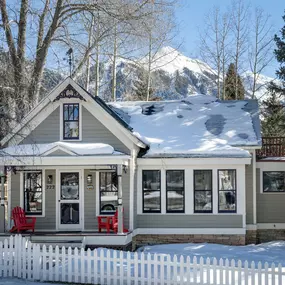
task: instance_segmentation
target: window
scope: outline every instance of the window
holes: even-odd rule
[[[63,107],[63,139],[71,139],[69,140],[75,139],[79,139],[79,104],[64,104]]]
[[[117,173],[113,172],[100,172],[100,214],[114,214],[118,205],[118,184]]]
[[[161,211],[161,174],[160,170],[143,170],[142,175],[143,173],[143,212],[146,213],[160,213]]]
[[[184,170],[167,170],[166,173],[166,211],[169,212],[183,213],[184,211]]]
[[[218,170],[218,178],[219,208],[219,212],[236,212],[236,170]]]
[[[194,213],[212,213],[212,170],[194,170]]]
[[[25,172],[23,173],[24,181],[24,211],[25,211],[27,215],[42,215],[43,206],[42,195],[43,197],[42,186],[42,173],[43,172],[40,171],[36,172]]]
[[[272,171],[268,172],[263,172],[263,192],[285,192],[285,172],[279,171]]]

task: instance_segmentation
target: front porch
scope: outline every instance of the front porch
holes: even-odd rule
[[[87,249],[88,248],[94,249],[99,247],[110,248],[120,250],[132,250],[132,241],[133,233],[131,232],[121,234],[101,232],[96,231],[92,232],[85,231],[79,232],[69,232],[47,231],[39,231],[34,233],[28,232],[22,232],[21,235],[33,243],[49,246],[49,245],[63,247],[63,246],[68,247],[75,248],[75,247]],[[5,233],[0,235],[0,241],[3,241],[12,235],[9,233]]]
[[[113,216],[118,209],[118,233],[123,233],[123,228],[132,231],[132,224],[129,217],[133,214],[130,210],[130,196],[131,170],[128,169],[130,156],[116,152],[94,154],[102,144],[72,144],[72,148],[76,150],[77,154],[68,154],[66,146],[62,143],[60,147],[56,146],[49,150],[39,148],[37,155],[27,157],[18,152],[6,159],[7,189],[6,218],[7,222],[5,232],[9,231],[13,225],[11,221],[13,208],[19,206],[24,209],[26,216],[36,217],[35,234],[26,234],[33,239],[47,239],[51,237],[64,240],[64,237],[81,237],[89,244],[99,246],[108,244],[125,246],[130,241],[125,239],[128,234],[117,235],[113,233],[98,233],[98,216]],[[88,153],[93,150],[93,155],[78,153],[77,145],[81,152],[84,147],[88,148]],[[117,242],[113,239],[120,235]]]

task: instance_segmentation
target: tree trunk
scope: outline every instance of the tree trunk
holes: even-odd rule
[[[113,55],[113,60],[112,77],[112,96],[114,103],[116,100],[116,83],[117,85],[116,71],[117,53],[117,25],[115,24],[114,40]]]

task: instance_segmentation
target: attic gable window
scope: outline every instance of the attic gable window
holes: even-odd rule
[[[79,104],[75,104],[74,103],[70,104],[63,104],[63,139],[66,140],[78,140],[79,138]]]

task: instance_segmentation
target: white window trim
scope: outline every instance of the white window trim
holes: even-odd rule
[[[42,214],[40,215],[30,215],[29,213],[28,217],[45,217],[45,193],[46,189],[45,184],[45,170],[43,169],[36,169],[33,171],[28,171],[20,172],[20,205],[25,211],[24,206],[24,173],[30,173],[40,171],[42,172]]]
[[[115,172],[115,169],[114,171],[110,171],[106,170],[107,171],[101,170],[103,171],[96,171],[95,179],[95,183],[96,199],[96,217],[105,216],[109,216],[105,214],[101,214],[100,211],[100,173],[103,172]]]
[[[285,195],[285,191],[283,192],[263,192],[263,172],[285,172],[285,164],[280,162],[256,162],[256,168],[259,168],[260,170],[260,186],[259,193],[263,195]]]
[[[60,103],[60,136],[59,141],[68,142],[75,142],[82,141],[82,105],[79,99],[62,99]],[[64,139],[63,128],[63,105],[65,104],[79,104],[79,139]]]

